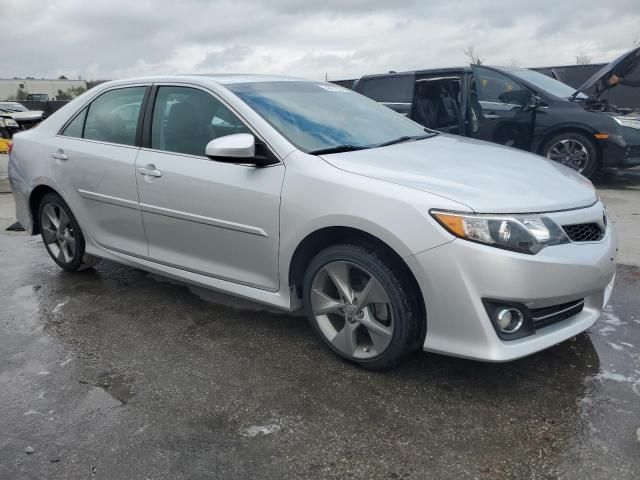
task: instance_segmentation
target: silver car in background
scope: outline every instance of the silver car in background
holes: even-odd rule
[[[332,84],[281,77],[222,75],[142,78],[104,83],[74,100],[33,130],[15,135],[9,169],[20,223],[32,234],[40,233],[51,258],[66,271],[87,269],[103,258],[288,310],[305,308],[314,331],[331,350],[348,360],[370,369],[388,368],[418,349],[487,361],[508,361],[540,351],[584,331],[598,319],[610,296],[615,274],[616,234],[590,181],[568,168],[535,155],[492,144],[432,132],[365,97]]]

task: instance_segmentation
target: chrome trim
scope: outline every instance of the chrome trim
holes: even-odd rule
[[[591,208],[601,200],[599,198],[587,205],[556,210],[540,211],[516,212],[484,212],[486,211],[479,212],[474,210],[470,211],[450,210],[445,210],[434,208],[430,209],[428,213],[442,213],[446,214],[469,215],[504,216],[527,215],[545,215],[557,213],[568,212]]]
[[[80,196],[87,199],[101,202],[123,207],[137,210],[139,207],[136,201],[129,200],[89,191],[81,189],[78,189]]]
[[[66,140],[73,140],[83,142],[93,143],[111,146],[126,148],[139,150],[141,148],[134,145],[129,145],[110,142],[98,140],[88,139],[83,138],[66,136],[58,134],[54,137],[62,138]]]
[[[139,207],[141,211],[153,214],[160,215],[213,226],[242,232],[268,238],[268,234],[261,228],[209,217],[184,212],[142,203],[140,203]]]
[[[582,305],[584,305],[585,302],[584,299],[568,307],[550,314],[539,317],[532,317],[534,322],[544,320],[567,312]]]
[[[502,308],[498,313],[496,317],[496,323],[497,327],[502,333],[509,334],[517,332],[523,326],[524,322],[524,316],[520,310],[511,306],[506,308]],[[501,327],[499,322],[502,320],[503,316],[509,312],[514,312],[517,316],[518,320],[515,326],[511,328],[506,328]]]
[[[257,167],[253,164],[238,163],[224,162],[212,159],[208,157],[204,156],[200,156],[192,154],[188,154],[179,152],[171,152],[173,151],[155,149],[144,147],[139,147],[140,151],[163,154],[168,155],[173,155],[182,157],[211,162],[233,166],[255,169],[263,169],[283,165],[283,160],[277,160],[279,162],[268,165]],[[271,149],[270,149],[278,159],[280,157]]]

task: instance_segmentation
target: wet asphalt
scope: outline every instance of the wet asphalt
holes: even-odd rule
[[[223,295],[170,283],[139,270],[107,262],[79,275],[62,272],[48,257],[38,237],[0,234],[0,479],[242,479],[246,478],[531,479],[636,479],[640,477],[640,267],[619,265],[612,301],[599,321],[587,332],[539,354],[509,364],[488,364],[422,353],[395,370],[381,373],[367,372],[334,358],[314,337],[305,319]]]

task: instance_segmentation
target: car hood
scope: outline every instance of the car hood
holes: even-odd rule
[[[342,170],[418,189],[450,199],[467,206],[476,212],[493,213],[526,213],[552,211],[585,207],[597,201],[597,195],[590,181],[576,172],[562,165],[533,154],[481,141],[451,135],[441,134],[436,137],[384,147],[321,156],[329,163]]]
[[[10,112],[9,114],[13,119],[17,121],[24,120],[29,120],[38,119],[42,117],[44,112],[40,111],[28,111],[26,112]]]
[[[605,91],[616,86],[609,86],[608,81],[612,73],[622,78],[626,76],[633,71],[640,63],[640,46],[622,55],[600,69],[580,86],[573,95],[574,96],[581,92],[592,96],[599,97]]]

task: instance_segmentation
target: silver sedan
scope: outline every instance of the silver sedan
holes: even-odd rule
[[[61,268],[73,272],[94,266],[100,257],[288,310],[305,309],[315,332],[331,351],[366,368],[388,368],[419,349],[486,361],[507,361],[537,352],[582,332],[596,322],[610,296],[615,272],[616,234],[590,181],[569,169],[538,156],[503,147],[430,131],[368,98],[332,84],[281,77],[222,75],[139,78],[102,84],[69,103],[35,129],[15,135],[9,169],[20,223],[32,234],[40,234],[48,253]]]

